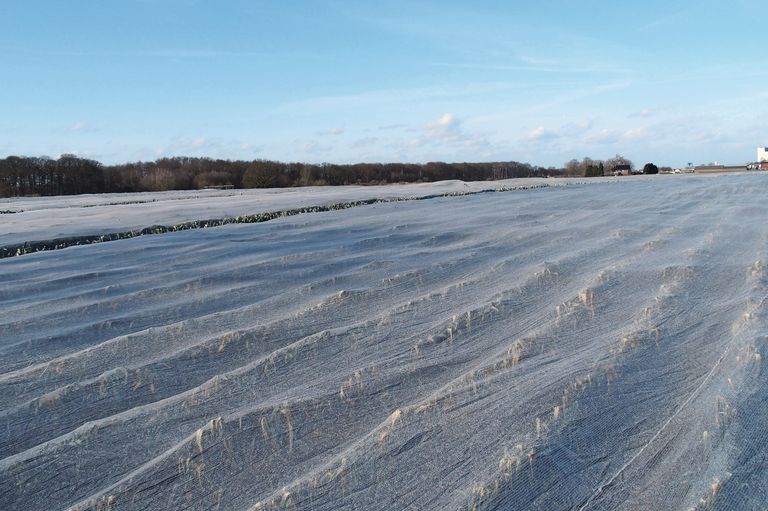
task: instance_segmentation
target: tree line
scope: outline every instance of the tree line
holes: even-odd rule
[[[563,175],[573,177],[573,176],[594,177],[608,175],[612,175],[617,168],[625,167],[632,171],[635,169],[633,162],[624,156],[618,155],[606,160],[596,160],[586,157],[581,160],[573,159],[565,163],[563,171]],[[642,173],[647,174],[657,174],[661,171],[670,172],[673,170],[669,167],[659,167],[652,163],[646,163],[642,168]]]
[[[564,174],[567,176],[575,176],[594,177],[606,175],[611,175],[615,168],[624,165],[628,165],[631,169],[635,167],[632,161],[620,155],[616,155],[615,157],[604,160],[596,160],[586,157],[581,160],[573,159],[565,163],[564,168]]]
[[[520,162],[447,163],[443,162],[415,163],[377,163],[333,164],[289,163],[260,159],[251,161],[215,159],[202,157],[179,157],[161,158],[155,161],[104,165],[97,161],[65,153],[59,158],[10,156],[0,160],[0,197],[179,190],[224,186],[238,188],[273,188],[306,186],[430,182],[452,179],[467,181],[495,180],[526,177],[551,177],[570,176],[589,177],[610,175],[616,166],[627,165],[633,168],[631,160],[619,155],[606,160],[594,160],[586,156],[581,161],[573,159],[565,163],[563,168],[542,167]],[[650,173],[659,172],[655,165],[647,164],[644,170],[651,169]]]
[[[156,191],[195,189],[217,186],[231,186],[235,188],[260,188],[332,185],[428,182],[451,179],[470,181],[495,180],[525,177],[563,176],[563,169],[540,167],[518,162],[454,163],[435,162],[423,163],[384,163],[332,164],[288,163],[266,160],[246,161],[191,157],[162,158],[155,161],[106,165],[94,160],[66,154],[59,158],[10,156],[0,160],[0,197],[39,195],[62,195],[94,193]]]

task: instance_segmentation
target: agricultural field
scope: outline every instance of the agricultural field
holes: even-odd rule
[[[358,510],[362,509],[541,510],[763,509],[768,501],[768,372],[761,370],[768,346],[768,174],[647,176],[582,180],[544,180],[249,191],[177,192],[0,200],[0,247],[8,249],[0,262],[0,510],[59,510]]]
[[[92,238],[119,233],[130,233],[154,226],[178,227],[192,222],[195,226],[212,225],[225,219],[235,221],[243,217],[273,214],[284,215],[300,212],[310,212],[314,209],[335,207],[341,209],[362,203],[420,199],[443,195],[460,195],[478,193],[485,191],[551,187],[582,183],[584,179],[530,179],[526,178],[488,182],[445,181],[433,183],[376,186],[310,187],[261,190],[195,190],[147,193],[103,194],[50,197],[22,197],[0,200],[0,214],[18,214],[2,223],[9,227],[0,232],[0,256],[7,255],[8,247],[32,246],[36,242],[58,241],[65,244],[76,242],[78,237]]]

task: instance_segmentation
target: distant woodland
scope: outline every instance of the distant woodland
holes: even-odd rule
[[[59,159],[11,156],[0,160],[0,197],[40,195],[62,195],[96,193],[155,191],[197,189],[214,186],[232,186],[236,188],[263,188],[323,185],[372,184],[410,182],[429,182],[451,179],[470,181],[494,180],[525,177],[561,176],[566,170],[539,167],[517,162],[465,163],[451,163],[433,162],[423,164],[401,163],[319,164],[287,163],[265,160],[246,161],[188,157],[161,158],[153,162],[138,162],[107,166],[96,161],[63,154]]]
[[[495,180],[526,177],[599,176],[610,173],[617,165],[633,165],[631,161],[619,155],[607,160],[595,160],[588,158],[566,162],[563,168],[550,167],[546,168],[518,162],[448,163],[441,162],[417,163],[385,163],[332,164],[286,163],[261,159],[252,161],[215,159],[198,157],[182,157],[162,158],[152,162],[135,162],[108,166],[93,160],[66,154],[59,158],[11,156],[0,160],[0,197],[179,190],[198,189],[209,187],[264,188],[357,184],[366,185],[396,183],[429,182],[453,179],[468,181]]]

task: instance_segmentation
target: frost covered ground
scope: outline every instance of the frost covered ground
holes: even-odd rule
[[[768,175],[664,176],[369,205],[336,211],[309,213],[265,222],[181,231],[0,259],[0,509],[301,509],[538,509],[542,510],[763,509],[768,501],[768,373],[762,369],[767,346],[768,247]],[[0,245],[231,215],[354,199],[424,195],[495,186],[452,182],[428,185],[245,193],[215,192],[206,200],[193,199],[199,192],[0,201],[0,210],[21,209],[23,213],[0,215]],[[144,204],[104,205],[147,199]]]

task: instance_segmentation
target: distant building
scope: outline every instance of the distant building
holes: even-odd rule
[[[698,174],[703,173],[716,173],[739,172],[743,172],[748,170],[748,165],[701,165],[694,168],[694,172]]]
[[[757,169],[768,170],[768,147],[757,147]]]
[[[614,176],[625,175],[630,175],[631,173],[631,166],[629,165],[617,165],[612,168],[612,173]]]

